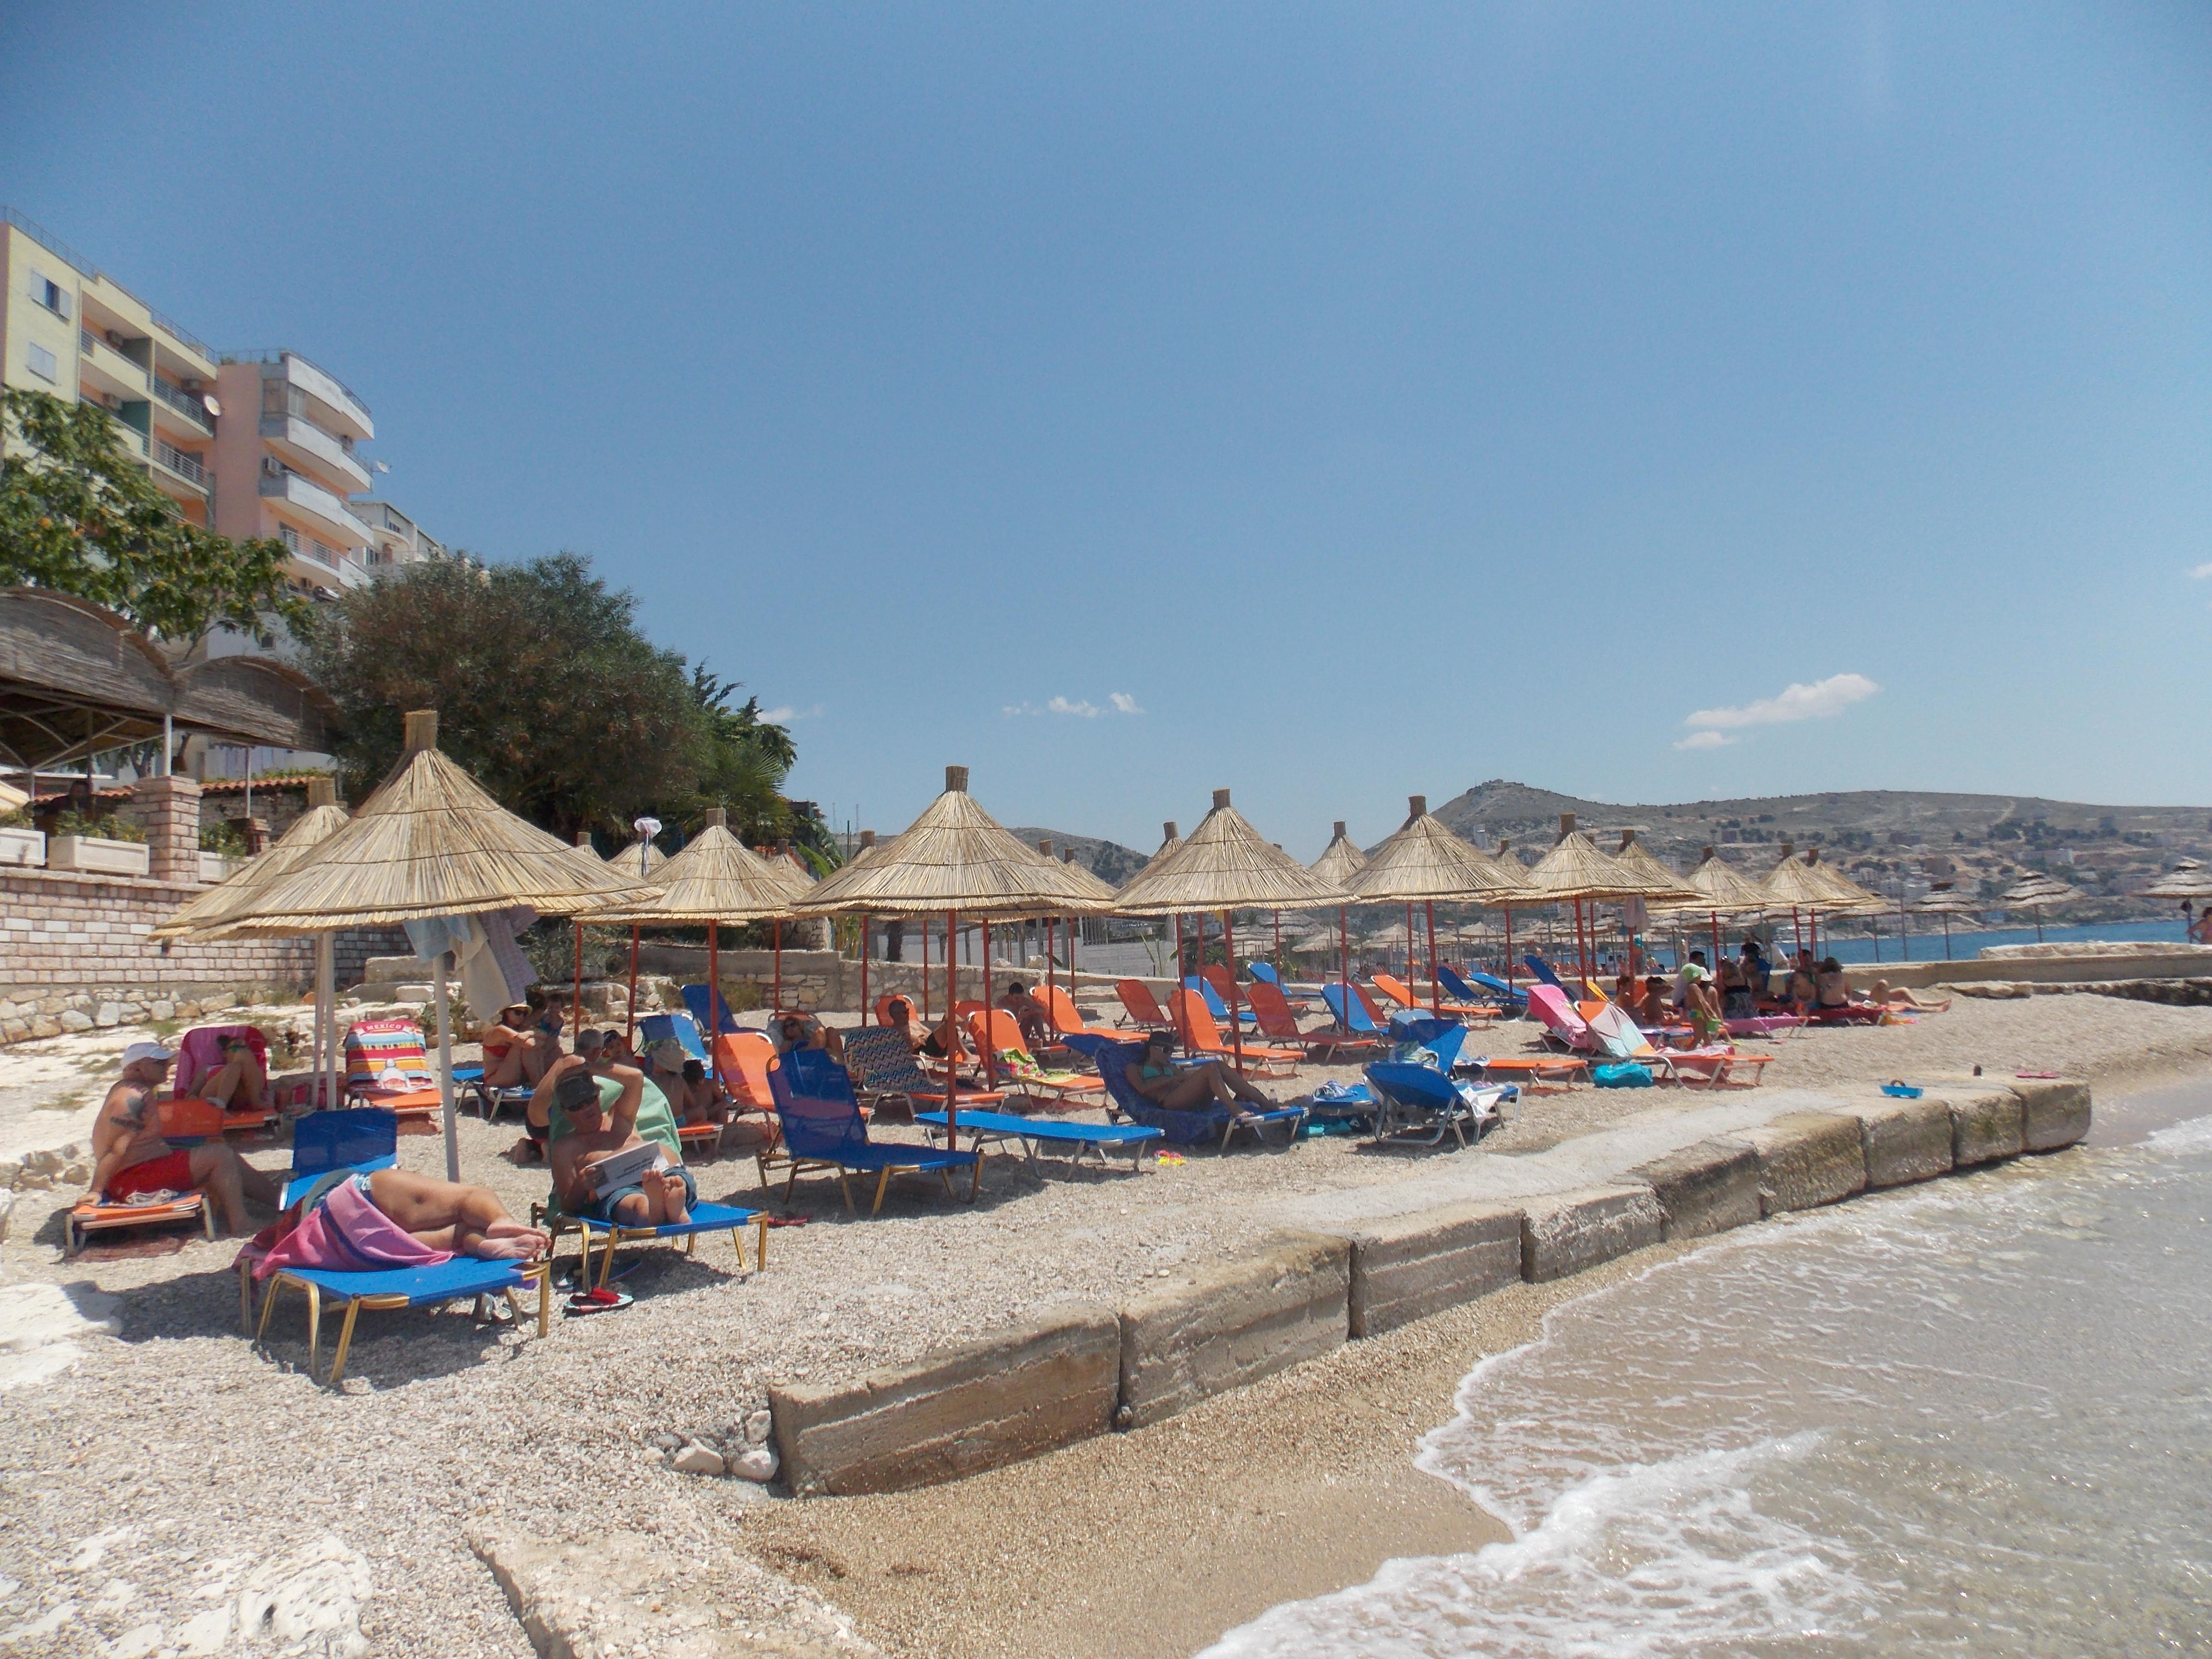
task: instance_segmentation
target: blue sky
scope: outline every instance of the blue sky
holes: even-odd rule
[[[218,347],[292,346],[343,378],[374,408],[387,494],[438,536],[500,560],[573,547],[638,594],[649,632],[791,710],[803,757],[791,787],[885,832],[904,826],[957,760],[994,813],[1151,845],[1164,817],[1194,823],[1218,784],[1273,837],[1311,857],[1338,817],[1370,842],[1396,825],[1408,792],[1440,799],[1493,775],[1619,800],[1869,787],[1980,789],[2124,802],[2212,802],[2212,12],[2186,5],[796,8],[131,8],[11,7],[0,21],[0,196]]]

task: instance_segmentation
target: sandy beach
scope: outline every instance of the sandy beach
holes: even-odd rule
[[[280,1307],[266,1355],[240,1337],[230,1241],[151,1240],[61,1260],[58,1192],[22,1192],[1,1261],[9,1292],[52,1285],[118,1330],[76,1332],[65,1366],[11,1390],[0,1424],[0,1472],[32,1498],[0,1534],[0,1635],[70,1612],[16,1651],[62,1654],[151,1628],[169,1644],[190,1620],[312,1546],[356,1564],[359,1626],[374,1652],[520,1656],[531,1646],[474,1545],[493,1532],[588,1548],[611,1533],[658,1541],[686,1563],[687,1594],[711,1612],[721,1651],[873,1649],[896,1654],[1187,1654],[1275,1602],[1364,1580],[1388,1557],[1468,1548],[1498,1534],[1496,1522],[1410,1464],[1417,1437],[1450,1415],[1453,1388],[1477,1358],[1529,1340],[1547,1308],[1642,1267],[1650,1252],[1551,1285],[1520,1287],[1336,1353],[1164,1423],[938,1489],[887,1497],[792,1501],[742,1480],[687,1478],[667,1469],[653,1436],[734,1431],[775,1381],[844,1379],[1075,1298],[1093,1301],[1232,1252],[1321,1211],[1569,1155],[1591,1133],[1638,1114],[1715,1109],[1707,1091],[1573,1091],[1532,1098],[1518,1120],[1470,1152],[1370,1152],[1342,1139],[1105,1175],[994,1157],[975,1205],[908,1183],[876,1218],[846,1217],[833,1181],[802,1182],[764,1273],[736,1270],[726,1238],[704,1240],[696,1258],[650,1250],[624,1282],[639,1301],[619,1316],[557,1321],[550,1337],[426,1312],[364,1316],[342,1390],[316,1389],[304,1375],[304,1312]],[[2108,1092],[2212,1069],[2212,1011],[2071,996],[1959,1004],[1910,1026],[1818,1032],[1781,1041],[1763,1089],[1721,1091],[1723,1106],[1906,1077],[2062,1070]],[[21,1047],[0,1057],[0,1133],[10,1133],[64,1073],[88,1076],[125,1032]],[[507,1162],[514,1128],[462,1121],[464,1174],[493,1187],[518,1215],[544,1192],[544,1172]],[[735,1152],[702,1170],[702,1196],[756,1201],[754,1164]],[[442,1143],[431,1135],[401,1140],[408,1167],[440,1170]],[[1509,1053],[1528,1039],[1510,1025],[1485,1041]],[[249,1153],[264,1168],[287,1162],[274,1146]]]

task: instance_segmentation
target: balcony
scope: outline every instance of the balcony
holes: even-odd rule
[[[261,477],[258,483],[258,495],[304,520],[300,531],[305,536],[328,542],[342,550],[361,548],[368,544],[368,532],[337,495],[299,473],[287,472]]]
[[[160,407],[181,416],[201,433],[212,436],[215,421],[208,413],[200,398],[155,376],[149,376],[147,380]]]
[[[80,383],[94,390],[131,399],[144,399],[149,391],[149,377],[144,368],[87,330],[80,330]]]
[[[228,354],[224,362],[254,362],[264,367],[264,380],[274,380],[299,389],[320,405],[328,416],[317,423],[361,441],[374,439],[374,422],[368,406],[343,383],[293,351],[284,350]]]
[[[193,454],[180,451],[165,441],[156,437],[151,443],[152,457],[158,465],[192,485],[204,494],[210,486],[210,477],[200,459]]]
[[[263,416],[258,428],[263,440],[287,463],[329,477],[343,485],[343,494],[351,494],[368,489],[371,477],[366,465],[349,453],[338,439],[297,415]]]

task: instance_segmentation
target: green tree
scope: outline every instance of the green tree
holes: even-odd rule
[[[701,663],[692,669],[691,692],[701,713],[704,738],[696,788],[696,809],[720,805],[728,811],[731,831],[750,846],[793,835],[796,821],[780,790],[797,754],[787,727],[761,720],[757,696],[734,709],[728,706],[740,683],[722,680]]]
[[[283,576],[286,550],[276,539],[232,540],[191,524],[115,443],[115,429],[107,410],[35,392],[9,390],[0,402],[0,432],[14,436],[22,447],[0,456],[0,585],[34,586],[77,596],[112,610],[145,632],[189,646],[218,626],[227,625],[268,644],[275,642],[272,620],[305,638],[313,623],[313,609]]]
[[[337,699],[348,727],[338,756],[355,789],[379,782],[401,753],[403,714],[410,708],[438,709],[441,749],[474,774],[502,805],[565,839],[584,828],[626,837],[632,817],[644,811],[682,824],[700,804],[702,764],[712,760],[708,723],[679,654],[654,647],[636,628],[635,598],[592,576],[588,558],[566,551],[520,564],[476,568],[453,559],[412,563],[347,594],[325,618],[309,649],[309,671]]]

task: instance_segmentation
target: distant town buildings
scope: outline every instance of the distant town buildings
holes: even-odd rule
[[[376,435],[369,407],[335,375],[293,349],[216,353],[27,220],[0,208],[0,384],[102,406],[115,418],[118,443],[190,520],[234,538],[276,538],[287,548],[286,574],[301,592],[327,600],[391,568],[449,553],[392,503],[371,498],[374,466],[358,452]]]

